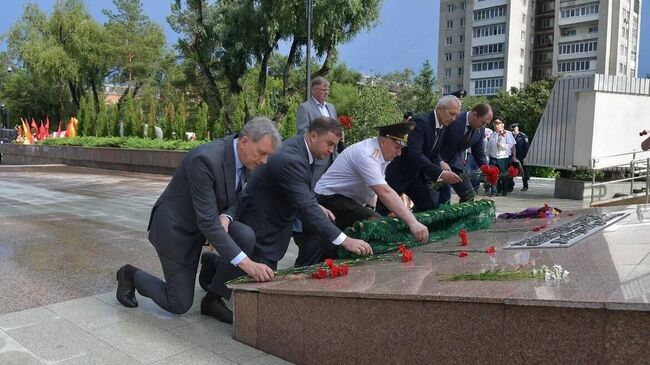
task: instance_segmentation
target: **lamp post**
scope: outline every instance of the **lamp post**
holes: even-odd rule
[[[306,7],[307,29],[307,33],[306,56],[306,100],[309,100],[311,96],[311,90],[310,86],[311,80],[310,53],[311,45],[311,26],[313,9],[312,8],[312,0],[306,0]]]

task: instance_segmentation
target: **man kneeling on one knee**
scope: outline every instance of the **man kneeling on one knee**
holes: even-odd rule
[[[264,117],[258,117],[246,123],[239,135],[233,135],[202,145],[187,153],[167,187],[153,207],[148,228],[150,241],[155,248],[160,259],[165,281],[127,264],[120,268],[117,273],[118,285],[116,295],[119,302],[127,307],[136,307],[135,290],[169,312],[179,314],[187,312],[193,304],[195,280],[203,245],[207,240],[214,246],[222,261],[235,265],[248,274],[261,281],[272,280],[273,272],[267,265],[252,261],[243,252],[255,244],[255,234],[249,226],[231,219],[234,215],[239,195],[243,190],[248,173],[266,162],[268,157],[281,142],[280,136],[274,122]],[[209,290],[201,305],[201,313],[215,317],[223,322],[232,323],[232,313],[217,294]]]
[[[316,185],[315,190],[319,204],[331,211],[334,216],[336,226],[342,229],[350,226],[355,222],[381,216],[370,207],[376,196],[391,211],[401,218],[408,226],[412,234],[422,243],[427,243],[429,233],[427,227],[417,221],[414,216],[395,191],[385,181],[385,170],[389,163],[401,154],[402,147],[406,145],[408,134],[416,124],[412,122],[404,122],[377,128],[380,136],[362,141],[347,147],[333,163]],[[315,237],[305,240],[300,246],[296,266],[312,265],[325,259],[336,257],[336,246]]]

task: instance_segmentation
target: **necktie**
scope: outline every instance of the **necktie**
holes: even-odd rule
[[[468,128],[468,129],[464,136],[463,145],[464,146],[468,145],[474,131],[474,129],[472,128]]]
[[[246,169],[245,167],[241,167],[239,170],[239,176],[237,187],[235,193],[237,194],[241,193],[246,182]]]

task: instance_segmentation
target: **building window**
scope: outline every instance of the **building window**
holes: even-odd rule
[[[453,43],[452,38],[453,37],[446,37],[446,45],[451,45]]]
[[[461,2],[460,4],[460,8],[461,10],[465,10],[466,8],[466,4],[465,2]]]
[[[450,53],[445,53],[445,61],[451,61],[452,59],[452,54]]]
[[[522,18],[521,23],[524,24],[526,23],[526,14],[524,13],[522,13]]]
[[[473,38],[485,37],[503,34],[505,33],[505,23],[497,24],[473,28]]]
[[[459,51],[459,56],[458,54],[459,60],[464,60],[464,51]]]
[[[500,70],[504,69],[504,60],[502,59],[498,59],[496,60],[492,60],[472,63],[472,71],[475,72],[494,70]]]
[[[454,10],[454,4],[449,4],[448,7],[448,13],[452,13]]]
[[[526,40],[526,33],[525,31],[521,31],[521,40],[524,41]]]
[[[520,57],[523,58],[525,57],[525,51],[522,47],[520,50]]]
[[[461,18],[460,21],[460,27],[464,27],[465,25],[465,18]]]
[[[559,45],[558,50],[558,54],[569,54],[589,52],[593,52],[597,51],[597,40],[588,40],[590,41],[585,41],[569,43],[563,43]]]
[[[595,14],[599,13],[599,7],[598,3],[593,3],[591,4],[587,4],[561,10],[560,15],[561,18],[568,18],[588,15]]]
[[[630,76],[632,77],[636,77],[636,70],[631,68],[630,69]]]
[[[562,36],[573,36],[577,34],[577,32],[576,28],[566,28],[562,30]]]
[[[447,29],[452,29],[453,27],[453,20],[448,20],[447,23]]]
[[[569,61],[563,61],[558,63],[558,68],[559,72],[565,72],[586,71],[595,69],[595,60],[571,60]],[[594,63],[592,66],[592,61]]]
[[[463,67],[459,67],[458,70],[458,76],[463,76],[464,74],[464,69]]]
[[[588,28],[588,33],[598,33],[598,26],[593,26]]]
[[[519,72],[521,74],[523,74],[523,65],[520,65]]]
[[[444,93],[446,93],[447,94],[451,92],[451,86],[449,85],[445,85],[444,88]]]
[[[459,38],[459,43],[462,44],[464,43],[464,35],[460,35]]]
[[[474,95],[486,95],[495,94],[502,89],[503,85],[503,78],[494,78],[490,79],[483,79],[474,81]]]
[[[484,45],[480,46],[476,46],[472,47],[472,55],[475,56],[487,54],[503,53],[504,49],[505,43],[495,43],[493,44]]]
[[[451,73],[452,74],[451,68],[446,68],[445,71],[445,77],[451,77]]]
[[[497,17],[502,17],[506,15],[506,5],[486,9],[478,10],[474,11],[473,18],[475,21],[489,19]]]

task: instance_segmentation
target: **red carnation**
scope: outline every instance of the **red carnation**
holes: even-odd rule
[[[340,275],[347,275],[349,271],[349,266],[346,264],[339,266],[339,271]]]
[[[487,248],[486,251],[487,254],[495,254],[496,252],[496,250],[494,246],[491,246]]]
[[[334,260],[327,258],[329,259],[325,259],[325,262],[324,260],[325,265],[331,268],[331,267],[335,265],[333,261]]]
[[[351,129],[352,127],[352,118],[346,115],[340,115],[338,119],[339,119],[340,124],[346,129]]]
[[[466,257],[468,256],[468,252],[464,250],[460,251],[460,252],[458,256],[461,258]]]
[[[468,240],[467,231],[464,229],[463,229],[459,232],[458,236],[460,237],[460,243],[458,243],[462,246],[467,246],[468,244]]]
[[[492,185],[496,185],[498,181],[499,177],[499,171],[498,167],[490,165],[484,165],[480,168],[488,183]]]
[[[511,166],[508,168],[508,172],[509,176],[514,177],[518,176],[519,174],[519,169],[518,169],[515,167]]]
[[[339,266],[335,265],[332,265],[330,268],[331,273],[330,271],[332,277],[336,277],[340,276]]]
[[[409,262],[413,260],[413,252],[407,248],[406,247],[406,246],[402,244],[398,247],[398,251],[401,253],[402,257],[402,262]]]
[[[326,277],[327,275],[327,271],[322,268],[318,268],[314,273],[312,273],[311,277],[317,279],[322,279]]]

